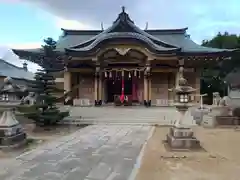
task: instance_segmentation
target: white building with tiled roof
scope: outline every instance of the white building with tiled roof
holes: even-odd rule
[[[29,71],[28,71],[26,63],[23,64],[23,67],[19,67],[12,64],[2,59],[0,59],[0,84],[2,84],[5,77],[10,77],[19,85],[21,85],[25,86],[28,80],[34,80],[34,76],[35,74]]]

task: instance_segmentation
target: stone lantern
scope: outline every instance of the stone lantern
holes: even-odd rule
[[[169,90],[174,92],[176,97],[177,97],[175,101],[174,105],[180,114],[180,116],[176,121],[173,127],[171,127],[169,132],[167,135],[167,143],[171,149],[193,149],[200,148],[200,144],[198,140],[193,136],[193,132],[189,125],[183,123],[185,116],[186,112],[188,111],[189,107],[193,106],[192,102],[191,101],[191,95],[197,90],[188,85],[187,81],[183,76],[184,67],[180,67],[179,72],[179,79],[178,83],[176,87]]]
[[[8,77],[4,79],[4,83],[2,87],[0,87],[0,98],[1,96],[0,103],[0,110],[2,114],[0,118],[0,148],[14,147],[18,147],[26,142],[26,135],[23,130],[23,127],[19,123],[16,118],[14,113],[14,109],[21,103],[21,97],[24,93],[25,90],[14,84],[11,78]]]

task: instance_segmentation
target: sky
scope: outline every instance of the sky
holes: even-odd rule
[[[52,37],[57,40],[61,33],[61,28],[70,29],[101,29],[100,23],[103,23],[105,29],[114,21],[121,10],[121,6],[125,6],[127,12],[134,21],[139,27],[144,28],[147,21],[149,29],[166,28],[181,28],[188,27],[188,33],[195,42],[200,43],[204,39],[210,39],[219,32],[227,31],[238,35],[240,31],[240,25],[239,21],[240,17],[240,1],[238,0],[151,0],[62,0],[0,0],[0,20],[1,24],[0,33],[0,57],[10,62],[20,66],[22,62],[11,52],[10,48],[35,48],[40,47],[44,38],[48,37]],[[38,67],[29,62],[29,68],[34,71]]]

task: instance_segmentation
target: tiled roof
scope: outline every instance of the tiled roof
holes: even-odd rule
[[[90,44],[81,48],[75,47],[77,48],[72,48],[76,51],[80,51],[84,52],[90,50],[96,46],[103,41],[106,40],[117,38],[121,38],[136,39],[142,41],[143,41],[148,45],[159,51],[167,51],[176,50],[179,48],[167,48],[165,47],[152,42],[150,39],[143,35],[138,33],[128,32],[114,32],[112,33],[107,33],[102,35],[97,38]]]
[[[132,24],[131,25],[137,30],[140,35],[143,35],[151,41],[155,43],[156,41],[160,42],[180,48],[182,52],[193,53],[216,53],[225,51],[229,51],[226,49],[221,49],[205,47],[200,45],[196,43],[188,36],[186,32],[187,28],[177,29],[169,29],[147,30],[141,30],[136,26]],[[91,45],[90,41],[95,42],[97,41],[95,40],[102,39],[107,34],[106,31],[108,30],[102,31],[90,31],[87,33],[89,31],[84,30],[83,31],[77,30],[69,30],[61,29],[63,30],[65,35],[59,38],[58,42],[57,43],[57,50],[60,51],[64,51],[64,49],[67,49],[81,45],[86,43],[87,44]],[[124,32],[118,34],[124,35]],[[126,34],[130,32],[125,32]]]
[[[187,54],[195,56],[201,55],[216,54],[222,54],[226,52],[231,52],[235,50],[220,49],[205,47],[197,44],[186,34],[187,28],[177,29],[165,29],[143,30],[136,26],[129,16],[125,11],[122,11],[114,22],[113,25],[105,30],[68,30],[62,29],[64,33],[57,42],[56,52],[62,55],[69,52],[72,53],[76,53],[81,56],[92,54],[92,52],[98,52],[95,50],[99,49],[99,45],[102,43],[120,39],[121,40],[130,40],[134,39],[149,46],[147,48],[157,54],[161,54],[170,53],[174,52],[183,55]],[[15,49],[14,52],[21,57],[35,56],[36,58],[43,55],[43,51],[41,49],[29,50],[19,50]]]
[[[18,67],[5,61],[5,60],[0,59],[0,76],[10,77],[20,79],[33,80],[34,78],[34,73],[27,71],[20,67]]]

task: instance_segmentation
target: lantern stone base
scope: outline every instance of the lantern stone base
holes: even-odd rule
[[[169,133],[167,134],[167,138],[166,142],[168,146],[171,150],[194,150],[201,149],[200,142],[194,136],[194,134],[191,128],[177,127],[171,127]]]
[[[0,149],[5,150],[7,150],[21,147],[25,145],[26,143],[26,133],[22,132],[13,136],[10,136],[0,137]]]
[[[16,118],[14,112],[10,110],[5,110],[7,111],[4,111],[0,119],[0,148],[3,149],[16,148],[25,144],[26,142],[26,134],[24,131],[23,127],[19,123]]]

